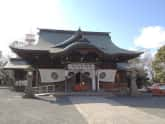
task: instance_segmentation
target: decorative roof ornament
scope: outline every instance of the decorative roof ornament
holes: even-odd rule
[[[76,41],[79,42],[84,42],[89,43],[89,40],[88,39],[83,37],[83,33],[80,28],[79,26],[79,29],[77,31],[75,35],[76,35]]]
[[[79,28],[74,35],[75,37],[75,39],[80,39],[84,36],[82,36],[82,32],[80,28]]]
[[[83,33],[80,28],[71,36],[71,37],[60,43],[54,46],[56,47],[60,47],[64,48],[69,45],[76,42],[84,42],[89,43],[88,39],[84,38],[83,37]]]
[[[79,27],[77,31],[77,32],[82,33],[82,31],[80,27]]]

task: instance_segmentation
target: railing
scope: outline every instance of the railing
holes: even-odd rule
[[[15,82],[15,86],[27,86],[27,82],[28,84],[27,80],[18,80]]]
[[[15,41],[9,46],[20,48],[26,46],[28,44],[26,42],[16,41]]]
[[[45,86],[33,87],[33,91],[35,94],[40,93],[50,93],[55,92],[55,85],[47,85]]]
[[[107,91],[117,91],[123,88],[128,88],[128,83],[124,83],[123,81],[123,83],[119,83],[115,82],[116,83],[100,83],[100,85],[102,88],[103,89]]]

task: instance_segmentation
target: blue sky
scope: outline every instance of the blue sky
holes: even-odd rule
[[[130,48],[134,46],[133,41],[134,37],[138,36],[141,29],[142,28],[148,26],[165,26],[165,18],[164,14],[165,10],[165,1],[163,0],[81,0],[72,0],[70,1],[64,1],[63,4],[64,9],[65,7],[65,12],[69,21],[70,21],[72,25],[76,24],[76,26],[80,26],[84,29],[89,30],[102,31],[106,31],[111,32],[112,39],[120,46],[126,48]]]
[[[35,32],[37,27],[42,28],[62,29],[73,30],[77,30],[80,26],[82,30],[95,31],[100,31],[111,32],[111,36],[113,41],[119,46],[123,48],[130,49],[135,49],[138,47],[153,49],[157,49],[158,48],[165,43],[165,5],[165,0],[17,0],[13,1],[9,0],[2,1],[0,0],[0,9],[1,21],[0,25],[1,41],[0,50],[6,54],[10,54],[8,46],[12,41],[17,40],[21,40],[24,38],[24,34],[31,32]]]

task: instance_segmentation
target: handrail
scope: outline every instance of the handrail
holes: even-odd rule
[[[46,93],[55,92],[55,85],[48,85],[44,86],[32,87],[34,93]]]

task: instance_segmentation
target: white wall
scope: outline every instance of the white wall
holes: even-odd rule
[[[46,83],[53,82],[58,82],[66,80],[65,79],[65,70],[63,69],[39,69],[40,74],[41,78],[41,82],[46,82],[44,83],[48,82]],[[57,73],[58,77],[57,79],[53,79],[51,76],[51,75],[53,72]]]

